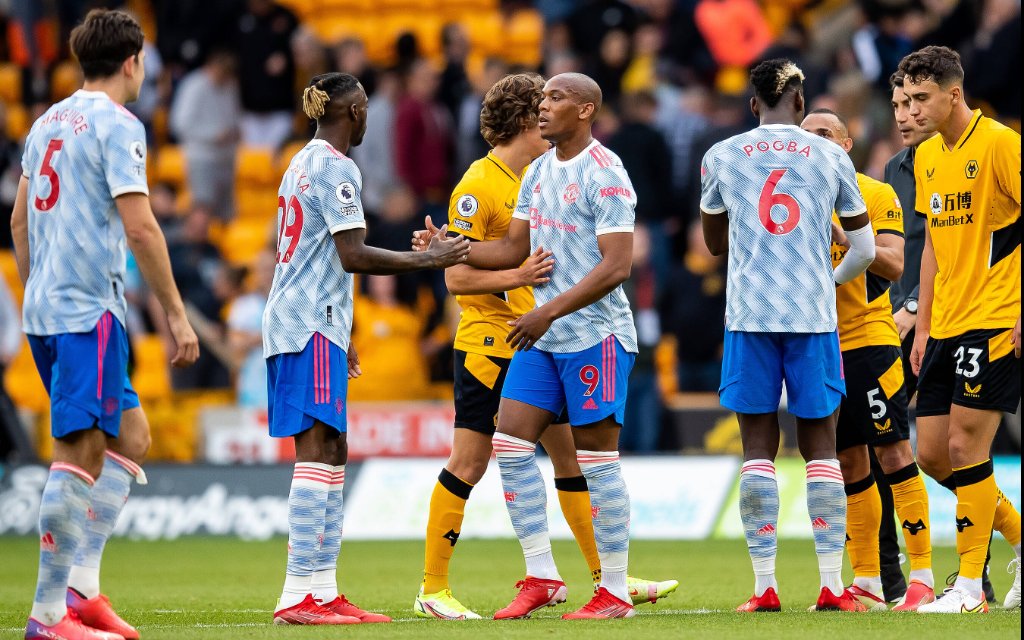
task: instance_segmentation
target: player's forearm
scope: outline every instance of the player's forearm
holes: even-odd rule
[[[728,218],[726,213],[711,214],[701,211],[702,230],[706,246],[712,255],[717,256],[725,254],[728,250]]]
[[[836,283],[841,285],[850,281],[868,269],[874,260],[876,252],[873,233],[870,225],[856,229],[845,230],[850,247],[843,259],[834,271],[834,279]]]
[[[11,228],[17,266],[19,277],[23,285],[28,281],[30,266],[28,232],[28,221],[27,198],[28,181],[23,175],[20,180],[11,217]]]
[[[459,265],[445,270],[445,281],[449,292],[455,295],[475,295],[505,292],[522,286],[517,273],[515,269],[497,271],[478,269],[464,265]],[[476,250],[475,244],[472,251]]]
[[[529,255],[530,248],[528,236],[525,242],[513,240],[510,235],[498,240],[473,243],[472,249],[466,262],[471,267],[484,270],[503,270],[514,269],[524,262]]]
[[[616,260],[605,258],[586,276],[571,288],[542,306],[553,320],[563,317],[601,300],[629,278],[631,270],[630,261]]]
[[[876,245],[876,251],[875,258],[867,270],[891,282],[895,282],[902,276],[904,265],[903,251],[894,247],[885,247]]]
[[[149,288],[163,309],[167,316],[183,316],[185,312],[184,305],[173,278],[165,237],[154,219],[151,223],[141,225],[137,228],[126,230],[127,243],[135,258],[141,273]]]
[[[437,267],[434,257],[426,252],[398,252],[365,245],[360,245],[344,252],[341,256],[342,265],[346,272],[370,275],[389,275],[398,274]]]

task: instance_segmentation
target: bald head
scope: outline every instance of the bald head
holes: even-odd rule
[[[547,83],[548,88],[552,90],[557,88],[567,94],[576,104],[585,104],[590,103],[594,105],[594,116],[599,111],[602,105],[602,93],[598,84],[590,77],[581,73],[569,72],[554,76]]]

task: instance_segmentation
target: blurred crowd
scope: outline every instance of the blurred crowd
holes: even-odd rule
[[[904,55],[928,43],[951,46],[962,54],[970,103],[1020,130],[1020,0],[540,0],[536,2],[485,0],[281,0],[0,0],[0,135],[0,207],[10,212],[20,171],[20,144],[34,117],[79,86],[66,46],[68,31],[92,6],[121,7],[138,15],[146,30],[146,82],[139,100],[128,107],[145,123],[150,141],[152,206],[168,238],[174,275],[202,336],[204,356],[196,368],[171,373],[173,390],[233,387],[242,406],[265,407],[266,391],[259,323],[273,272],[276,181],[291,155],[312,133],[295,100],[312,75],[334,69],[358,76],[370,97],[366,142],[351,152],[363,173],[369,244],[403,251],[425,215],[444,222],[451,188],[471,162],[487,152],[477,122],[482,95],[503,74],[530,68],[546,75],[578,70],[598,80],[605,102],[594,133],[623,159],[638,195],[633,275],[628,287],[642,348],[631,381],[625,448],[644,452],[658,447],[666,399],[675,392],[717,391],[723,330],[725,264],[708,253],[699,232],[699,161],[711,144],[755,125],[748,108],[747,68],[763,58],[790,57],[805,71],[809,107],[830,107],[850,120],[857,168],[879,179],[886,161],[901,148],[892,121],[888,78]],[[354,337],[366,376],[352,386],[352,400],[436,399],[450,393],[451,345],[457,314],[440,275],[363,278],[356,303]],[[129,331],[132,336],[166,336],[161,318],[135,269]],[[267,158],[270,187],[249,188],[241,157]],[[0,335],[3,363],[11,361],[8,335]],[[0,246],[10,248],[8,224],[0,225]],[[181,172],[159,169],[181,156]],[[2,333],[17,331],[5,319]]]

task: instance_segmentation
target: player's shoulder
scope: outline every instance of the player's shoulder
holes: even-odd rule
[[[305,157],[300,159],[308,165],[308,169],[314,173],[323,173],[333,176],[346,176],[352,179],[359,179],[361,175],[355,161],[339,151],[327,141],[320,139],[314,139],[302,150],[306,152]]]
[[[993,145],[1002,150],[1020,151],[1021,141],[1021,136],[1017,131],[994,119],[983,116],[979,119],[978,128],[983,130]]]
[[[453,193],[488,193],[494,189],[494,179],[498,177],[496,165],[486,156],[473,162],[467,169],[455,187]]]
[[[896,209],[902,209],[902,206],[892,186],[887,183],[873,178],[857,171],[857,182],[858,186],[871,214],[887,214]]]
[[[892,186],[858,171],[856,174],[858,185],[863,192],[868,192],[872,193],[893,191]]]

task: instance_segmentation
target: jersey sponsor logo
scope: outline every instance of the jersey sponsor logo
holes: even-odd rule
[[[876,430],[879,435],[886,435],[892,431],[891,418],[882,423],[876,422],[874,424]]]
[[[965,175],[967,179],[975,179],[978,174],[980,169],[977,161],[972,159],[968,161],[965,167]]]
[[[787,141],[779,140],[775,140],[771,142],[765,141],[760,141],[754,144],[743,145],[742,149],[748,157],[752,157],[755,150],[759,152],[764,153],[771,151],[791,153],[796,153],[804,156],[810,159],[811,153],[811,149],[810,145],[801,146],[797,141],[793,140]]]
[[[515,205],[515,199],[513,198],[506,202],[504,204],[505,208],[510,210],[514,209]]]
[[[941,228],[972,224],[974,222],[972,213],[969,213],[957,216],[953,214],[943,218],[932,218],[930,227],[934,228]]]
[[[529,211],[530,213],[530,229],[538,229],[542,227],[550,227],[562,231],[573,233],[577,233],[577,226],[553,219],[544,217],[536,208],[531,207]]]
[[[483,345],[487,347],[493,347],[495,343],[495,340],[493,336],[486,336],[483,341]]]
[[[459,198],[456,204],[456,211],[463,217],[471,217],[476,213],[479,207],[479,203],[476,197],[470,194],[465,194]]]
[[[926,169],[926,177],[929,181],[933,179],[935,171],[935,167],[930,169]]]
[[[965,381],[964,383],[965,395],[967,397],[976,399],[981,397],[982,384],[980,383],[974,387],[971,387],[969,383]]]
[[[465,231],[470,231],[473,227],[472,223],[464,220],[458,219],[454,219],[451,225],[458,229]]]
[[[624,196],[628,198],[633,196],[630,190],[624,187],[618,186],[608,187],[602,188],[599,192],[600,197]]]
[[[146,156],[146,144],[142,141],[132,141],[129,146],[129,153],[131,158],[136,162],[140,163],[144,161]]]
[[[563,200],[568,204],[574,204],[580,195],[580,189],[577,183],[572,183],[566,187],[563,193]]]
[[[342,182],[336,189],[336,194],[340,202],[345,205],[352,205],[355,201],[355,186],[350,182]]]
[[[896,209],[898,209],[902,210],[903,208],[901,202],[898,197],[894,196],[893,201]]]

